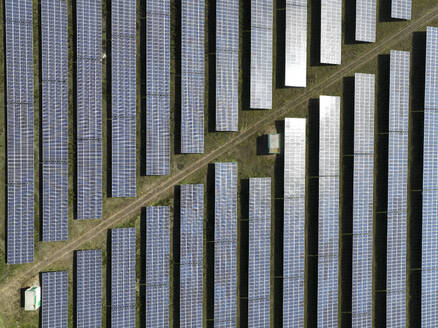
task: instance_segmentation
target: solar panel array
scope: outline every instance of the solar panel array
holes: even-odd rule
[[[324,64],[341,64],[342,46],[342,0],[322,0],[321,5],[321,33],[320,56],[320,62]]]
[[[251,0],[251,55],[250,78],[250,107],[256,109],[272,109],[272,48],[273,42],[272,38],[273,14],[273,0]]]
[[[76,33],[77,63],[77,178],[77,219],[85,219],[101,218],[102,214],[102,45],[102,11],[101,0],[76,0],[76,13],[77,29]]]
[[[286,0],[286,23],[285,46],[285,86],[294,87],[306,87],[307,52],[307,0]]]
[[[111,197],[136,197],[136,0],[111,0],[111,70],[112,104],[111,108],[112,114],[112,181],[111,186],[112,190]]]
[[[76,252],[76,328],[101,327],[102,325],[102,250],[84,250]]]
[[[151,206],[146,208],[146,278],[146,327],[169,327],[169,308],[170,286],[170,206]]]
[[[203,319],[203,233],[204,226],[203,224],[204,216],[204,187],[202,184],[190,185],[181,185],[180,218],[181,218],[180,233],[180,327],[185,328],[194,327],[202,327]]]
[[[168,175],[170,172],[170,0],[148,0],[146,6],[146,22],[147,26],[146,45],[146,54],[147,58],[146,71],[146,175]]]
[[[412,2],[412,0],[392,0],[391,13],[391,18],[398,19],[410,20],[411,18]]]
[[[43,188],[42,199],[42,205],[43,241],[59,241],[68,239],[68,102],[68,46],[67,23],[67,6],[65,1],[53,0],[41,0],[42,75],[42,161]]]
[[[339,164],[340,154],[340,97],[328,96],[320,96],[319,167],[319,205],[318,209],[319,213],[318,242],[318,285],[317,308],[317,319],[318,327],[338,327],[338,310],[339,258],[339,180],[340,168]]]
[[[270,327],[270,279],[271,241],[271,178],[249,178],[249,262],[248,271],[249,275],[248,280],[248,327]]]
[[[373,172],[374,166],[374,122],[375,100],[375,76],[371,74],[355,73],[354,115],[354,162],[353,185],[353,244],[352,291],[352,327],[371,327],[372,319],[372,260],[373,250],[372,246],[373,236],[373,194],[374,176]]]
[[[355,40],[365,42],[376,42],[376,0],[356,0],[356,21]]]
[[[19,1],[5,0],[6,49],[7,111],[7,263],[11,264],[32,262],[34,250],[34,165],[33,144],[34,140],[33,83],[33,63],[32,0]]]
[[[305,252],[305,173],[306,151],[306,119],[300,118],[285,118],[285,124],[284,147],[284,197],[283,264],[283,325],[290,327],[304,327],[304,274]]]
[[[387,227],[387,294],[386,327],[406,327],[406,295],[407,282],[406,278],[407,246],[407,197],[408,165],[408,141],[409,119],[409,95],[410,53],[405,51],[390,51],[390,79],[389,126],[388,167],[388,192]]]
[[[233,162],[226,163],[215,163],[215,212],[214,235],[215,239],[214,264],[214,327],[236,327],[237,303],[237,259],[236,255],[237,251],[237,163]]]
[[[205,1],[201,0],[183,0],[181,3],[182,10],[181,17],[182,21],[181,28],[182,32],[181,45],[181,98],[181,153],[204,153],[204,85],[205,63]]]
[[[436,223],[438,212],[437,200],[438,196],[437,185],[438,187],[438,160],[437,156],[438,142],[438,94],[437,90],[438,72],[438,28],[432,27],[427,27],[426,48],[425,99],[424,124],[423,169],[422,233],[422,240],[421,303],[421,327],[433,327],[438,325],[438,315],[436,309],[438,305],[437,295],[438,291],[438,259],[437,255],[438,245],[438,227]]]
[[[68,276],[67,271],[58,271],[56,272],[43,272],[41,275],[42,284],[41,307],[41,328],[68,328]]]
[[[136,320],[136,232],[135,228],[119,228],[111,230],[111,318],[111,327],[118,328],[118,327],[135,328]]]
[[[239,73],[239,0],[217,0],[216,3],[216,131],[238,131],[238,95]]]

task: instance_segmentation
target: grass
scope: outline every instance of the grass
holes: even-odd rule
[[[276,176],[275,166],[278,161],[274,156],[257,156],[255,138],[250,138],[234,149],[230,149],[216,161],[237,161],[239,165],[239,198],[240,196],[240,179],[259,176],[270,176],[274,185],[280,183],[282,178]],[[35,220],[36,227],[35,262],[47,257],[62,243],[43,243],[39,241],[39,204],[38,200],[39,182],[39,133],[40,103],[39,98],[38,17],[38,1],[34,0],[35,108]],[[0,327],[38,327],[38,313],[25,313],[19,306],[19,291],[12,295],[4,295],[0,301]],[[69,124],[70,145],[69,188],[69,203],[70,215],[69,219],[70,239],[76,238],[89,228],[95,225],[97,221],[79,222],[73,220],[74,195],[73,190],[73,177],[75,150],[73,139],[73,119]],[[70,73],[69,88],[69,115],[73,116],[73,49],[72,5],[69,3],[69,69]],[[104,141],[104,218],[130,200],[107,198],[106,193],[107,143]],[[299,97],[304,89],[280,88],[274,86],[273,95],[273,108],[278,108],[291,99]],[[308,88],[338,70],[340,66],[309,66],[308,71]],[[379,21],[377,27],[377,40],[382,40],[410,23],[402,21]],[[142,58],[138,52],[137,59],[138,96],[137,111],[137,149],[142,148],[141,135],[142,123],[141,119],[142,101],[140,82]],[[214,133],[206,131],[205,145],[207,154],[239,133]],[[366,50],[373,46],[369,44],[343,44],[342,63],[349,63]],[[167,177],[146,177],[141,174],[138,164],[137,182],[137,194],[142,195]],[[239,129],[243,130],[256,121],[264,117],[266,111],[252,111],[241,107]],[[172,153],[171,171],[173,175],[182,170],[201,155],[181,155]],[[0,285],[7,283],[8,279],[22,270],[26,269],[29,265],[7,265],[3,259],[0,263]],[[0,115],[0,171],[5,172],[5,146],[6,142],[5,129],[5,115]],[[176,79],[174,58],[176,29],[173,23],[172,32],[172,104],[171,111],[173,120],[175,111],[175,83]],[[413,3],[413,19],[422,15],[437,4],[431,0],[418,0]],[[93,242],[85,244],[80,248],[102,248],[104,253],[104,265],[103,272],[106,272],[106,231],[98,235]],[[45,270],[68,270],[70,283],[73,277],[72,267],[73,254]],[[104,139],[106,142],[107,112],[106,61],[103,65],[104,82],[103,89],[104,93],[103,98]],[[202,167],[183,183],[206,183],[207,168]],[[319,94],[342,96],[344,85],[340,82],[335,85],[318,90]],[[305,105],[291,107],[286,116],[292,117],[308,117],[309,106]],[[0,220],[0,257],[5,258],[5,225],[5,220]],[[136,226],[138,233],[137,243],[140,243],[140,212],[136,216],[123,223],[123,226]],[[360,67],[360,72],[377,73],[377,60],[373,60]],[[257,130],[257,136],[278,130],[274,121]],[[408,50],[412,48],[411,35],[406,35],[406,39],[394,49]],[[5,110],[5,90],[4,79],[0,79],[0,107]],[[0,178],[0,193],[6,201],[5,173]],[[173,206],[173,196],[169,195],[162,200],[150,205],[160,205],[167,204]],[[0,50],[0,76],[5,76],[4,52]],[[70,325],[72,322],[72,284],[69,285]],[[142,25],[142,9],[138,0],[138,30]],[[103,318],[106,319],[106,288],[103,288]],[[29,277],[28,284],[38,281],[38,271]],[[105,50],[106,42],[106,25],[103,19],[103,44]],[[138,297],[137,314],[138,324],[140,324],[140,315],[141,301]],[[0,31],[4,37],[4,16],[1,14]],[[175,22],[176,11],[174,0],[172,6],[172,21]],[[0,213],[5,213],[5,201],[0,203]],[[142,34],[138,32],[137,45],[139,51]],[[138,251],[137,264],[140,273],[140,246]],[[309,33],[313,36],[316,32],[312,29],[309,18]],[[0,38],[0,49],[4,50],[4,38]],[[174,137],[173,124],[171,124],[172,136],[172,151]],[[206,208],[206,221],[212,219]],[[277,302],[276,292],[273,288],[273,301]],[[4,4],[0,1],[0,10],[3,14]],[[274,68],[274,82],[279,71]],[[141,161],[141,152],[138,151],[137,162]],[[276,54],[276,41],[274,37],[274,54]],[[103,1],[104,14],[107,3]],[[209,59],[206,55],[206,71]],[[285,117],[280,115],[276,119],[281,120]],[[276,56],[273,67],[277,67]],[[206,88],[206,99],[208,99],[208,88]],[[209,326],[211,322],[205,321],[205,325]],[[243,46],[243,37],[241,32],[241,43]],[[311,40],[309,50],[315,40]],[[241,82],[245,74],[241,73]],[[272,226],[275,228],[275,219]]]

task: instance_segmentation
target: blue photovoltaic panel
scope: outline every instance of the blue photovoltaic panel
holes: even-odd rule
[[[285,86],[296,87],[306,87],[307,54],[307,0],[286,0],[286,18],[285,47]]]
[[[375,75],[356,73],[355,78],[354,113],[354,151],[353,196],[353,236],[352,289],[352,327],[371,327],[372,319],[372,266],[373,212],[374,164],[374,122],[375,100]]]
[[[407,193],[408,171],[408,139],[409,117],[409,91],[410,63],[410,53],[405,51],[390,51],[390,58],[389,122],[388,169],[388,198],[387,221],[387,270],[386,327],[406,327],[406,308],[407,270],[406,266],[407,260]]]
[[[136,0],[111,0],[111,62],[112,104],[111,108],[112,114],[112,181],[111,186],[112,190],[111,197],[136,197]]]
[[[284,212],[283,253],[283,327],[294,327],[298,328],[304,326],[304,273],[305,251],[305,175],[306,149],[306,119],[300,118],[285,118],[284,147]]]
[[[181,121],[181,153],[204,153],[204,85],[205,63],[205,0],[182,0],[181,5],[181,17],[182,21],[181,26],[182,33],[181,46]]]
[[[412,2],[412,0],[392,0],[391,14],[391,18],[398,19],[410,20],[411,18]]]
[[[87,219],[100,218],[102,214],[102,44],[102,13],[101,0],[76,0],[76,16],[77,28],[76,32],[77,68],[77,192],[77,219]]]
[[[320,62],[326,64],[341,64],[342,44],[342,0],[322,0],[321,5],[321,25],[320,58]]]
[[[43,178],[42,182],[43,232],[42,241],[49,241],[68,240],[68,112],[68,60],[67,5],[65,1],[55,0],[41,0],[41,14],[42,90],[42,172]]]
[[[239,73],[239,0],[217,0],[216,3],[216,131],[238,131],[238,95]]]
[[[146,21],[147,25],[146,46],[146,54],[147,58],[146,69],[146,165],[146,175],[166,175],[170,174],[170,66],[170,0],[148,0],[146,6]]]
[[[261,328],[270,327],[270,279],[271,241],[271,178],[249,178],[249,240],[248,291],[248,327]]]
[[[146,275],[145,279],[146,283],[146,327],[169,327],[169,308],[170,286],[170,206],[152,206],[146,208]]]
[[[318,226],[318,272],[317,323],[320,328],[338,327],[338,317],[339,253],[339,183],[340,137],[340,97],[328,96],[320,96],[319,146],[319,200],[318,215],[319,219]]]
[[[84,250],[76,252],[76,328],[98,328],[102,327],[102,250]]]
[[[7,211],[7,241],[6,246],[7,250],[6,261],[10,264],[33,262],[34,252],[34,116],[33,102],[34,98],[33,90],[34,86],[33,65],[33,37],[32,0],[19,1],[11,0],[5,0],[5,25],[6,29],[5,38],[6,59],[7,111]]]
[[[356,0],[356,21],[355,40],[365,42],[376,42],[376,0]]]
[[[68,278],[67,271],[59,271],[57,272],[43,272],[41,275],[42,284],[41,307],[41,328],[68,328]]]
[[[273,19],[273,0],[251,0],[251,50],[250,93],[250,107],[256,109],[272,109],[272,31]]]
[[[427,38],[426,57],[425,80],[425,109],[438,109],[438,79],[436,78],[438,75],[438,53],[437,49],[438,45],[438,27],[427,27]]]
[[[204,216],[204,187],[202,184],[188,185],[181,185],[180,216],[181,221],[180,228],[180,328],[198,327],[202,327],[203,321],[203,233],[204,226],[203,224]]]
[[[237,296],[236,292],[237,284],[237,257],[236,259],[237,246],[237,163],[233,162],[227,163],[215,163],[215,205],[214,242],[215,242],[214,261],[214,327],[236,327],[237,303]]]
[[[437,87],[438,73],[437,69],[438,49],[438,28],[427,27],[426,46],[425,103],[424,120],[423,171],[422,229],[421,294],[421,327],[434,327],[438,325],[438,313],[436,309],[438,305],[437,293],[438,289],[438,227],[436,223],[436,219],[438,215],[438,150],[438,91]]]
[[[122,327],[127,328],[135,328],[136,318],[136,228],[120,228],[111,230],[111,295],[110,293],[111,301],[111,327],[116,328]]]

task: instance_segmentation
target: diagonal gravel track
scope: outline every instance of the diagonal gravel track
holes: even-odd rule
[[[258,128],[274,121],[285,114],[292,108],[304,105],[313,97],[317,96],[320,89],[329,87],[340,81],[343,77],[357,69],[364,64],[376,58],[378,54],[388,50],[399,42],[409,38],[411,33],[425,26],[438,17],[438,5],[430,10],[424,15],[413,20],[409,24],[392,35],[375,43],[358,57],[321,81],[303,91],[301,95],[287,101],[279,108],[270,110],[262,119],[250,125],[228,141],[214,150],[204,155],[187,167],[162,182],[155,185],[151,189],[116,212],[99,221],[100,222],[78,238],[69,240],[66,244],[55,252],[47,259],[34,263],[23,272],[19,273],[8,280],[0,287],[0,293],[7,297],[17,290],[22,284],[37,273],[69,255],[83,244],[96,238],[110,228],[139,213],[142,207],[165,196],[171,192],[176,185],[213,161],[217,158],[255,134]]]

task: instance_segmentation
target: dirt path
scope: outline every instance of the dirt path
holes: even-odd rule
[[[421,17],[411,21],[411,23],[396,33],[374,44],[357,58],[313,86],[304,90],[301,95],[289,100],[277,109],[266,111],[266,115],[260,120],[250,125],[236,136],[214,150],[204,155],[187,167],[162,182],[152,186],[150,190],[113,214],[103,219],[96,225],[76,239],[72,239],[46,259],[33,264],[24,271],[10,278],[0,288],[0,292],[5,300],[20,288],[21,284],[59,260],[69,255],[76,249],[103,233],[108,229],[139,213],[142,207],[167,195],[179,183],[193,174],[199,169],[206,166],[217,158],[255,134],[257,129],[287,113],[291,108],[301,106],[308,102],[310,98],[317,96],[320,89],[329,87],[338,82],[349,73],[354,71],[364,64],[376,58],[378,54],[388,50],[399,42],[409,38],[414,31],[425,26],[438,16],[438,5]]]

